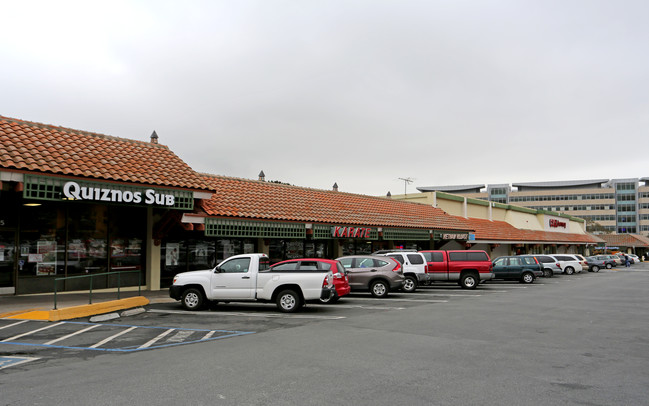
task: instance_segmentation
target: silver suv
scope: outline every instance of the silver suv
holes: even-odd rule
[[[348,276],[349,284],[352,290],[368,291],[375,297],[382,298],[387,296],[390,291],[401,289],[404,283],[405,279],[402,267],[398,261],[391,258],[380,258],[375,256],[365,255],[357,255],[336,258],[343,266]]]
[[[564,272],[560,265],[560,262],[555,258],[553,256],[540,254],[528,254],[520,256],[532,257],[536,258],[542,267],[544,277],[551,277],[555,274],[563,273]]]

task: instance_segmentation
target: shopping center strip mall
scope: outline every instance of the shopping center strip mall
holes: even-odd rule
[[[0,294],[25,294],[54,291],[55,279],[68,277],[56,283],[58,292],[88,289],[88,278],[70,278],[75,276],[94,275],[93,289],[142,285],[145,289],[158,290],[169,286],[174,275],[183,271],[208,268],[229,256],[242,253],[261,252],[268,254],[272,262],[299,257],[322,257],[329,258],[395,248],[486,250],[492,257],[516,253],[588,253],[605,241],[586,233],[583,220],[569,216],[438,193],[420,203],[386,197],[375,197],[268,182],[197,173],[167,147],[159,144],[155,131],[149,141],[138,141],[31,122],[0,116]]]

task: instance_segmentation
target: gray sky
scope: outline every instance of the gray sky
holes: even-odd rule
[[[146,141],[154,129],[165,143],[196,171],[254,179],[263,169],[268,179],[327,190],[337,181],[341,191],[374,195],[404,193],[404,176],[416,179],[407,192],[418,186],[638,177],[649,176],[649,23],[649,1],[578,0],[498,1],[472,0],[383,0],[138,1],[60,1],[0,0],[3,17],[0,26],[0,115]]]

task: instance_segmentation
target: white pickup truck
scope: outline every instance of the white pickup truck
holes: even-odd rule
[[[266,302],[275,302],[279,310],[283,312],[296,312],[309,301],[316,301],[329,298],[334,293],[333,276],[332,271],[308,272],[284,271],[270,271],[270,260],[265,254],[244,254],[229,257],[213,269],[185,272],[176,275],[169,290],[170,297],[177,300],[181,300],[183,306],[188,310],[198,310],[208,301],[214,304],[221,302],[261,301]]]

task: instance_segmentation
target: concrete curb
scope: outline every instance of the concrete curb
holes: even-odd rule
[[[43,320],[54,321],[67,320],[114,312],[119,310],[123,310],[148,305],[149,301],[146,297],[142,296],[135,297],[117,300],[94,304],[83,305],[54,310],[44,311],[27,311],[19,312],[6,318],[12,319],[35,320]]]

